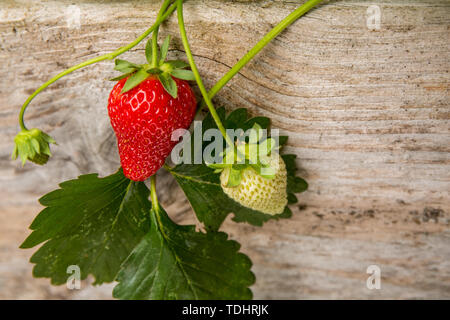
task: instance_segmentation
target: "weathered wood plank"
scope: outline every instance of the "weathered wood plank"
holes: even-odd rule
[[[328,1],[293,25],[273,42],[226,87],[214,101],[229,108],[248,107],[252,113],[272,118],[274,126],[290,136],[288,151],[297,154],[302,172],[310,184],[310,190],[301,196],[302,210],[296,209],[292,221],[270,222],[262,229],[227,222],[223,228],[243,243],[243,248],[254,260],[258,281],[254,289],[256,298],[437,298],[450,296],[449,201],[450,179],[449,89],[450,85],[450,2],[445,0],[377,1],[381,11],[381,29],[373,32],[366,27],[366,11],[373,1]],[[63,79],[36,99],[27,114],[28,123],[50,132],[61,145],[54,149],[54,157],[45,168],[10,162],[12,140],[18,129],[16,117],[21,104],[33,90],[56,73],[83,60],[108,52],[131,41],[154,20],[159,1],[75,1],[80,13],[80,28],[67,12],[73,1],[2,1],[0,5],[0,58],[3,63],[0,73],[0,187],[2,213],[12,220],[25,213],[22,231],[39,209],[35,204],[38,196],[55,188],[58,182],[88,172],[112,173],[118,165],[114,137],[107,118],[106,101],[112,83],[105,80],[114,75],[110,61],[77,72]],[[299,4],[291,1],[193,1],[186,1],[186,21],[191,44],[206,84],[210,86],[236,62],[261,36]],[[180,221],[193,221],[187,203],[181,201],[180,190],[162,195],[172,214]],[[384,282],[380,291],[368,291],[365,286],[365,270],[370,263],[380,265]],[[20,255],[11,248],[19,243],[21,234],[16,232],[13,241],[2,241],[1,271],[8,268],[8,255]],[[174,16],[162,29],[162,35],[178,33]],[[183,55],[181,42],[176,36],[169,54],[174,57]],[[124,55],[131,60],[142,60],[144,50],[141,46]],[[9,235],[7,225],[2,223],[0,240]],[[173,190],[174,182],[167,176],[163,183]],[[20,258],[23,268],[30,268]]]

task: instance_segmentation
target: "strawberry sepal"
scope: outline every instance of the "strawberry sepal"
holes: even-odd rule
[[[221,163],[206,163],[207,166],[215,170],[215,173],[220,173],[227,169],[229,173],[226,176],[226,182],[222,185],[229,188],[240,186],[242,172],[249,169],[253,169],[257,174],[264,178],[269,180],[274,178],[277,172],[277,168],[272,167],[269,160],[272,152],[279,148],[274,139],[269,137],[264,138],[261,132],[261,127],[257,124],[255,124],[250,132],[248,142],[242,141],[236,142],[236,146],[228,147],[222,155],[222,159]]]
[[[48,161],[51,154],[49,145],[51,143],[56,144],[56,141],[47,134],[36,128],[29,130],[23,130],[17,134],[14,140],[15,144],[14,150],[12,154],[12,159],[14,160],[20,158],[23,166],[28,160],[39,165],[44,165]]]
[[[168,51],[170,40],[170,35],[164,41],[161,47],[156,54],[158,58],[156,65],[152,63],[152,54],[151,41],[149,40],[146,45],[146,57],[148,61],[148,64],[136,64],[125,60],[119,59],[115,59],[115,70],[124,73],[121,75],[110,80],[112,81],[116,81],[128,78],[123,88],[121,93],[125,93],[137,86],[149,77],[153,75],[156,75],[166,91],[175,99],[178,97],[177,86],[173,78],[174,77],[183,80],[191,81],[196,79],[192,71],[184,68],[189,67],[189,64],[180,60],[165,61]]]

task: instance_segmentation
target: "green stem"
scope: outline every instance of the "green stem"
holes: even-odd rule
[[[197,67],[194,60],[187,37],[184,23],[183,12],[183,0],[177,0],[177,10],[178,22],[180,30],[180,33],[184,48],[191,68],[196,80],[197,84],[213,118],[217,126],[221,132],[227,143],[231,146],[233,146],[231,139],[227,136],[226,131],[212,103],[211,99],[210,99],[203,83]]]
[[[152,35],[152,60],[151,67],[153,68],[157,67],[158,61],[158,43],[157,45],[158,34],[159,28],[155,28],[155,29]]]
[[[124,53],[134,47],[138,44],[144,39],[152,32],[164,21],[171,15],[176,8],[176,4],[173,4],[168,10],[157,19],[153,25],[142,34],[135,40],[129,44],[114,51],[110,53],[97,57],[88,60],[72,67],[60,73],[46,82],[42,85],[31,95],[27,99],[23,105],[20,111],[19,118],[19,123],[22,130],[28,130],[24,123],[24,114],[27,107],[30,103],[36,96],[50,85],[64,76],[69,74],[74,71],[95,63],[106,60],[111,60]]]
[[[158,44],[157,42],[158,40],[159,26],[160,25],[156,26],[152,34],[152,68],[153,68],[157,67],[158,63]],[[164,12],[170,4],[171,0],[165,0],[162,6],[161,7],[159,12],[157,16],[157,20],[162,16]]]
[[[164,237],[164,238],[168,239],[168,236],[164,228],[164,226],[163,222],[161,218],[161,212],[159,204],[157,197],[156,188],[156,174],[152,176],[151,176],[150,180],[151,184],[150,188],[152,205],[152,209],[150,213],[156,221],[157,222],[157,226]]]
[[[217,82],[211,89],[208,93],[208,96],[211,100],[238,72],[263,49],[266,45],[290,25],[318,4],[324,0],[310,0],[298,8],[290,14],[278,24],[271,30],[251,49]],[[203,100],[199,107],[197,111],[198,112],[203,108],[205,104],[205,100]]]
[[[151,185],[150,187],[152,206],[153,210],[158,211],[159,209],[159,204],[156,191],[156,174],[152,176],[151,175],[150,181]]]

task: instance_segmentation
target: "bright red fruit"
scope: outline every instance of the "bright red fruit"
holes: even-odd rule
[[[108,111],[112,126],[116,134],[121,164],[125,176],[134,181],[142,181],[153,175],[164,163],[165,159],[178,141],[171,141],[171,136],[174,130],[182,128],[187,129],[193,120],[195,114],[196,102],[194,94],[187,81],[174,78],[178,89],[178,94],[176,99],[166,92],[163,86],[156,76],[151,76],[126,93],[120,93],[127,79],[120,80],[114,87],[110,94],[108,104]]]

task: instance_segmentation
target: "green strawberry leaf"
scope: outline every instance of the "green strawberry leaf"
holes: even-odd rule
[[[167,73],[161,73],[163,74],[159,74],[158,77],[165,90],[174,98],[176,99],[177,97],[177,86],[175,80]]]
[[[207,164],[203,163],[198,165],[186,164],[181,164],[169,169],[172,174],[186,195],[199,221],[203,223],[208,230],[218,230],[228,214],[234,213],[233,221],[238,222],[245,222],[257,226],[262,226],[264,222],[272,219],[289,218],[292,214],[291,210],[286,206],[284,212],[278,215],[271,215],[262,213],[242,206],[227,196],[223,191],[220,184],[220,176],[217,171],[224,168],[224,166],[215,164]],[[232,129],[243,128],[250,129],[257,123],[262,129],[268,128],[270,121],[264,117],[248,118],[248,114],[246,109],[237,109],[232,112],[226,117],[224,108],[218,108],[217,113],[221,120],[225,125],[227,129]],[[305,191],[304,186],[300,189],[301,181],[304,179],[294,177],[297,169],[295,159],[295,155],[282,155],[283,160],[285,161],[288,175],[288,183],[287,190],[289,203],[295,203],[297,200],[294,193]],[[207,130],[213,128],[217,128],[210,114],[208,114],[202,122],[202,129],[203,133]],[[201,146],[203,151],[210,142],[207,141]],[[191,140],[191,150],[194,151],[194,144]]]
[[[246,108],[240,108],[233,110],[226,118],[225,114],[225,110],[223,108],[219,108],[221,109],[220,114],[221,118],[224,119],[225,123],[224,124],[226,128],[236,129],[237,128],[242,128],[244,127],[248,117],[248,113]],[[215,123],[211,123],[209,117],[205,118],[207,124],[211,127],[216,127]]]
[[[160,50],[159,65],[161,65],[164,63],[167,56],[169,46],[171,38],[169,34],[165,39],[162,45],[161,46]]]
[[[147,69],[146,72],[150,74],[161,74],[163,71],[159,68],[149,68],[151,69]]]
[[[192,80],[196,80],[195,79],[194,73],[191,70],[175,69],[171,72],[171,74],[172,76],[183,80],[188,80],[188,81]]]
[[[284,146],[287,142],[288,140],[288,136],[279,136],[279,143],[280,147]]]
[[[146,59],[149,64],[152,64],[152,44],[151,39],[150,37],[146,44],[145,49],[145,53]]]
[[[148,78],[149,74],[143,69],[139,69],[136,73],[132,74],[127,80],[121,92],[124,93],[132,89]]]
[[[252,299],[252,293],[248,287],[254,283],[255,279],[254,275],[250,270],[252,263],[247,256],[239,252],[240,245],[236,242],[228,239],[226,234],[222,232],[210,232],[206,233],[196,232],[194,225],[182,226],[173,223],[162,208],[157,207],[151,211],[151,229],[129,256],[123,264],[117,278],[119,284],[114,288],[113,296],[122,299],[178,299],[182,300],[203,299]]]
[[[296,159],[296,155],[290,154],[285,155],[281,155],[284,161],[286,166],[288,177],[287,181],[288,201],[289,204],[293,204],[298,202],[297,198],[294,193],[300,193],[306,191],[308,188],[308,183],[304,179],[295,176],[297,170]]]
[[[125,73],[129,73],[137,70],[138,68],[139,70],[139,66],[135,64],[124,60],[118,59],[116,59],[115,62],[115,66],[114,70],[121,71],[119,72]]]
[[[189,63],[186,62],[181,60],[174,60],[170,61],[165,62],[170,65],[172,68],[173,69],[181,69],[186,68],[190,66]]]
[[[275,169],[269,166],[265,166],[256,164],[251,164],[252,167],[258,174],[267,179],[272,179],[275,177],[276,173]]]
[[[237,169],[233,168],[230,168],[229,171],[229,175],[227,183],[227,187],[234,187],[238,186],[241,182],[242,177],[241,175],[241,171]]]
[[[29,227],[33,231],[23,243],[20,248],[30,248],[45,242],[31,258],[31,262],[35,264],[33,271],[34,276],[51,278],[52,284],[62,284],[66,282],[68,277],[67,268],[72,265],[79,266],[81,273],[81,279],[85,279],[91,273],[95,278],[95,284],[113,281],[122,263],[150,228],[149,212],[152,206],[148,199],[149,191],[144,183],[131,181],[125,177],[120,169],[117,173],[100,179],[96,174],[82,175],[77,179],[64,182],[60,184],[61,189],[49,193],[40,199],[40,203],[45,207]]]
[[[128,77],[134,73],[134,71],[131,72],[127,73],[126,73],[114,78],[109,79],[109,81],[118,81]]]

